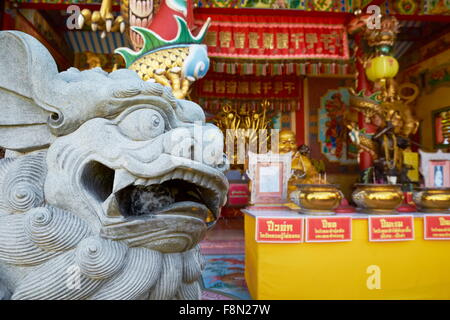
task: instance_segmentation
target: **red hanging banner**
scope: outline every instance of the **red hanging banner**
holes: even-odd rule
[[[348,41],[347,34],[343,21],[336,19],[312,19],[292,17],[272,16],[248,16],[214,15],[196,14],[196,24],[200,24],[210,16],[212,20],[205,42],[208,46],[209,57],[262,59],[323,59],[344,60],[349,59]]]

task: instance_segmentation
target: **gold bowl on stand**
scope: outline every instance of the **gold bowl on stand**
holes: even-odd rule
[[[394,214],[399,213],[395,210],[402,204],[404,196],[400,184],[355,184],[356,188],[352,195],[352,198],[361,212],[377,214]]]
[[[310,214],[317,214],[321,215],[328,214],[335,214],[334,209],[340,205],[343,195],[336,185],[328,184],[301,184],[297,186],[297,190],[290,193],[290,200],[300,207],[300,212]]]
[[[450,213],[450,188],[417,188],[413,193],[413,200],[417,207],[419,211],[425,212],[436,213]]]

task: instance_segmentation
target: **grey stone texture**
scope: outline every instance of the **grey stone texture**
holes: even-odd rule
[[[228,184],[224,174],[229,165],[223,153],[223,136],[218,128],[205,122],[204,110],[193,102],[175,99],[170,89],[157,84],[142,81],[134,71],[123,69],[108,74],[99,68],[83,71],[72,68],[59,74],[55,62],[44,46],[31,36],[17,31],[1,31],[0,36],[0,147],[6,148],[6,158],[0,160],[0,299],[200,299],[199,279],[203,265],[199,243],[211,225],[205,222],[208,216],[217,218],[226,199]]]

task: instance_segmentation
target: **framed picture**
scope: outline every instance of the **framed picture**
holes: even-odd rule
[[[425,187],[430,188],[443,187],[450,187],[450,153],[445,153],[440,150],[435,153],[424,152],[420,149],[419,151],[421,158],[420,171],[424,177]]]
[[[438,161],[432,160],[431,162],[430,160],[429,171],[429,185],[432,187],[450,187],[450,160]]]
[[[450,148],[450,107],[443,108],[433,111],[432,115],[433,127],[433,133],[434,147],[438,149],[446,148]]]
[[[291,163],[292,155],[291,153],[281,154],[275,154],[271,153],[259,154],[249,152],[249,166],[247,174],[251,180],[251,197],[250,202],[253,204],[281,204],[286,202],[287,196],[287,187],[288,181],[291,175]]]

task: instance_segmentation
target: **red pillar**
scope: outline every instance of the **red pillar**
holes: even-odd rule
[[[15,27],[14,19],[11,15],[6,12],[6,4],[4,1],[0,1],[0,30],[13,30]]]
[[[354,38],[356,47],[357,47],[355,55],[355,65],[357,73],[357,84],[356,91],[359,92],[364,89],[366,94],[370,92],[371,88],[368,80],[366,76],[362,58],[363,58],[362,45],[362,37],[361,33],[357,33]],[[373,165],[373,160],[371,156],[367,151],[360,152],[360,157],[359,162],[360,170],[365,170]],[[359,129],[366,129],[366,133],[373,133],[376,131],[376,127],[370,124],[365,122],[363,113],[359,112],[358,117],[358,123]]]

